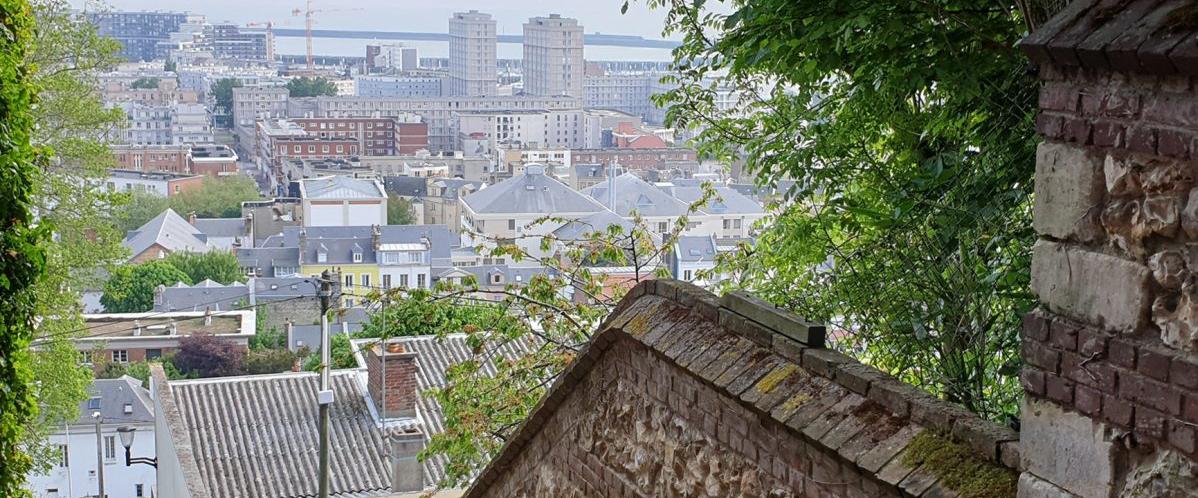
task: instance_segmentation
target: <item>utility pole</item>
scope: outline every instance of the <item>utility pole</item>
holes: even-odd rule
[[[326,269],[321,275],[321,280],[318,294],[321,306],[321,350],[320,389],[318,393],[319,413],[319,441],[320,445],[319,462],[319,498],[328,498],[330,493],[329,486],[330,479],[329,456],[329,406],[333,401],[333,395],[331,390],[329,373],[331,360],[330,334],[328,317],[333,291],[332,274]]]
[[[99,498],[106,498],[104,477],[103,446],[101,426],[103,418],[99,411],[95,411],[92,415],[95,422],[95,429],[97,445],[97,465],[98,487]]]

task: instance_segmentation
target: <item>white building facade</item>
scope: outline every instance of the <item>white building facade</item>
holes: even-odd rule
[[[449,56],[450,74],[447,94],[453,96],[494,96],[497,90],[497,51],[496,21],[488,14],[472,10],[453,14],[449,21]]]
[[[583,28],[576,19],[564,18],[557,14],[552,14],[547,17],[533,17],[523,25],[523,66],[524,92],[534,95],[553,96],[564,95],[581,98],[585,95],[583,91],[585,66],[583,54]]]

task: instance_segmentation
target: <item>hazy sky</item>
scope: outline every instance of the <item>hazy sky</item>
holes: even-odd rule
[[[643,2],[632,1],[627,14],[620,15],[621,0],[333,0],[312,0],[314,8],[331,10],[316,14],[316,27],[329,29],[342,28],[376,30],[445,32],[452,12],[475,9],[492,14],[497,21],[499,32],[503,34],[520,34],[524,21],[533,16],[555,13],[579,19],[587,33],[599,32],[615,34],[641,35],[650,38],[661,38],[664,11],[651,11]],[[252,21],[288,22],[284,27],[303,27],[303,18],[292,16],[292,9],[305,7],[305,0],[106,0],[114,10],[163,10],[188,11],[205,15],[212,21],[228,20],[241,24]],[[80,7],[84,0],[71,0]]]

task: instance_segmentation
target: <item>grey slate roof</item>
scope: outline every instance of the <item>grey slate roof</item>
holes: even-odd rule
[[[73,424],[80,425],[93,425],[92,412],[100,411],[105,423],[154,423],[153,404],[149,392],[141,386],[141,380],[125,375],[116,379],[95,379],[87,389],[88,398],[80,403],[80,416]],[[127,404],[131,405],[132,413],[126,414],[123,407]],[[98,397],[99,406],[98,411],[94,406]]]
[[[687,213],[690,204],[673,197],[660,189],[630,173],[626,173],[583,190],[582,191],[616,213],[623,216],[630,216],[634,210],[643,216],[681,216]],[[614,183],[614,204],[610,193]]]
[[[545,174],[537,167],[529,166],[524,174],[513,177],[464,197],[463,200],[474,212],[482,214],[516,214],[529,213],[542,214],[591,213],[603,210],[603,206],[589,197],[572,189],[559,181]]]
[[[299,180],[301,196],[306,199],[371,199],[385,197],[386,195],[376,181],[372,180],[357,179],[339,175]]]
[[[169,382],[198,465],[201,480],[212,496],[271,498],[280,497],[295,498],[316,496],[317,446],[316,432],[318,375],[314,373],[304,372],[269,375],[230,377]],[[364,368],[332,371],[330,381],[336,402],[331,405],[331,496],[345,498],[390,496],[391,464],[383,429],[375,417],[366,389]],[[406,349],[417,353],[419,391],[445,386],[445,369],[472,356],[464,334],[452,334],[442,340],[429,335],[404,339]],[[444,430],[443,414],[434,400],[421,396],[416,403],[425,436]],[[425,483],[430,487],[445,476],[445,459],[437,457],[424,462]],[[511,357],[534,347],[530,339],[504,345],[500,352]],[[493,365],[484,365],[485,373],[494,374]]]
[[[687,262],[710,262],[714,260],[718,251],[714,237],[710,236],[680,236],[677,241],[676,246],[678,250],[676,256],[679,260]]]
[[[503,281],[498,285],[517,284],[527,284],[535,275],[544,275],[553,273],[548,268],[539,266],[528,267],[524,266],[494,265],[477,265],[458,268],[461,270],[474,275],[479,285],[487,285],[491,283],[491,277],[497,274],[502,275]]]
[[[625,234],[631,233],[635,225],[626,219],[610,211],[604,210],[569,222],[554,230],[553,236],[560,240],[567,241],[582,240],[592,233],[606,233],[610,225],[620,226]]]
[[[163,289],[161,300],[155,302],[154,311],[203,311],[210,308],[214,311],[229,310],[245,305],[251,302],[260,303],[275,301],[303,296],[315,296],[315,289],[308,279],[303,277],[291,278],[263,278],[252,278],[245,284],[237,283],[225,285],[209,281],[208,285],[197,284],[190,286],[179,284]]]
[[[249,248],[239,248],[234,251],[242,268],[257,268],[263,276],[271,277],[276,276],[275,267],[299,268],[299,254],[298,247],[284,247],[278,246],[268,247],[264,245],[263,247]],[[264,244],[282,241],[282,237],[272,237],[263,242]]]
[[[747,197],[736,190],[726,186],[713,186],[717,196],[710,199],[706,205],[701,207],[701,211],[711,214],[764,214],[764,209],[760,204]],[[701,187],[681,187],[675,186],[665,188],[673,196],[689,205],[702,197],[703,193]]]
[[[441,195],[442,198],[452,200],[458,198],[458,191],[464,187],[469,187],[473,190],[479,190],[485,187],[485,183],[481,181],[468,180],[459,178],[438,178],[432,184],[444,189]]]
[[[210,237],[240,237],[246,235],[245,228],[246,221],[241,218],[196,218],[193,226],[202,233]]]
[[[198,229],[190,224],[173,210],[169,208],[134,231],[129,232],[122,244],[135,256],[157,244],[172,252],[178,251],[207,252],[210,248],[207,243],[207,236]]]
[[[359,264],[370,264],[376,262],[376,256],[372,242],[372,226],[352,226],[350,227],[286,227],[280,239],[271,238],[267,243],[298,250],[301,230],[306,233],[306,246],[301,261],[310,264],[316,264],[319,250],[327,251],[327,262],[322,264],[354,264],[352,256],[355,249],[362,251],[362,260]],[[390,243],[419,243],[423,237],[428,237],[430,244],[430,257],[435,261],[439,259],[449,260],[452,248],[460,246],[460,237],[451,231],[444,225],[385,225],[380,227],[380,242],[385,244]]]
[[[384,188],[387,193],[401,196],[423,198],[428,195],[428,179],[423,177],[403,176],[388,176],[384,178]]]

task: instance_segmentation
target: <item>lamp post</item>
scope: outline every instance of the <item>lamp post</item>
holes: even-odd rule
[[[146,464],[157,468],[157,459],[142,457],[135,458],[131,456],[131,449],[134,439],[136,428],[125,426],[121,426],[117,430],[121,443],[125,450],[125,460],[126,466],[130,466],[134,464]]]
[[[96,411],[91,415],[95,422],[95,431],[97,443],[97,465],[98,487],[98,496],[101,498],[106,498],[105,488],[104,475],[103,448],[102,433],[101,426],[103,418],[99,411]]]

